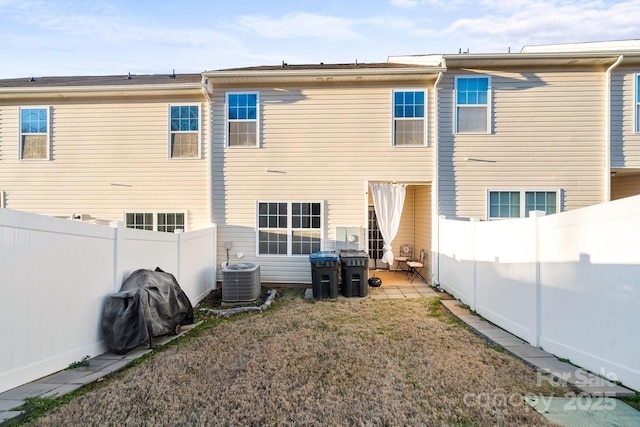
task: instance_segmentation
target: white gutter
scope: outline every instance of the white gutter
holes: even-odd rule
[[[624,56],[620,55],[616,61],[606,70],[605,77],[606,81],[605,88],[606,92],[605,97],[605,152],[604,183],[604,202],[609,202],[611,199],[611,114],[611,72],[623,61]]]
[[[432,256],[432,285],[439,288],[440,284],[439,268],[440,264],[440,235],[439,231],[440,225],[440,217],[439,180],[439,119],[438,85],[443,75],[443,71],[440,71],[434,85],[434,92],[433,96],[434,106],[434,124],[433,141],[434,171],[432,185],[432,231],[436,245],[435,250],[435,256]],[[446,70],[446,65],[444,57],[440,65]]]
[[[203,76],[212,79],[228,77],[238,78],[257,77],[305,77],[328,76],[355,76],[398,75],[421,74],[432,74],[446,70],[441,67],[411,67],[393,68],[395,67],[367,68],[362,64],[362,68],[334,69],[313,68],[307,69],[293,69],[285,67],[281,69],[255,70],[236,70],[204,71]]]

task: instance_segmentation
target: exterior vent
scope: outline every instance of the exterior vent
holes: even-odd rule
[[[222,296],[223,302],[249,302],[254,301],[259,297],[261,288],[260,275],[260,269],[259,265],[250,263],[240,263],[238,264],[232,264],[223,269]]]

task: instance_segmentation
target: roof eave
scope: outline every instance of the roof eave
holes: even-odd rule
[[[481,66],[493,66],[497,65],[508,66],[551,65],[580,66],[606,66],[616,61],[621,54],[628,58],[638,60],[640,59],[640,52],[635,51],[631,52],[594,52],[590,53],[580,52],[544,53],[524,53],[490,54],[453,54],[443,55],[448,67]]]
[[[200,93],[204,87],[202,83],[176,83],[172,84],[108,85],[84,86],[45,86],[0,88],[0,98],[17,97],[31,97],[56,96],[60,97],[71,96],[86,97],[91,96],[127,94],[136,93],[144,94],[186,92]]]
[[[234,70],[204,71],[203,76],[211,81],[230,81],[249,80],[254,82],[263,80],[266,82],[275,80],[282,81],[292,81],[325,78],[375,77],[381,77],[385,76],[394,78],[413,75],[436,75],[440,72],[446,71],[446,68],[436,67],[405,67],[401,68],[370,68],[348,69],[313,69],[295,70],[283,68],[282,70]]]

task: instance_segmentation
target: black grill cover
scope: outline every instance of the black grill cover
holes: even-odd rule
[[[102,327],[106,345],[112,351],[119,354],[123,354],[141,345],[151,338],[175,332],[178,326],[194,323],[193,308],[188,298],[177,282],[173,275],[156,267],[155,271],[144,269],[134,271],[124,282],[119,292],[110,296],[106,303],[103,316]]]

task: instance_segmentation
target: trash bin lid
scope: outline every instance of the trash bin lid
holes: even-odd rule
[[[336,261],[339,259],[339,255],[337,252],[333,251],[318,251],[320,252],[315,252],[310,254],[309,257],[309,261]]]
[[[341,250],[339,254],[341,258],[368,258],[368,254],[367,251],[361,250]]]

